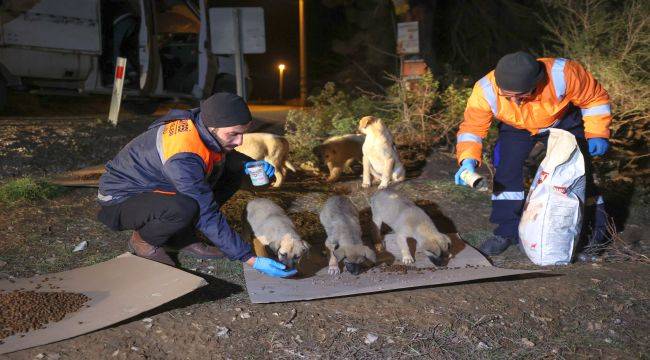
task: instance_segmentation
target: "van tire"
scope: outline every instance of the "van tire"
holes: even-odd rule
[[[7,102],[7,83],[5,79],[1,76],[0,77],[0,112],[1,114],[4,110],[6,106]]]

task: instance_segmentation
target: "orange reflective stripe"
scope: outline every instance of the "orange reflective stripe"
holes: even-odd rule
[[[193,153],[198,155],[203,161],[207,169],[211,165],[211,156],[212,152],[208,149],[201,139],[198,131],[191,120],[184,119],[174,121],[164,125],[160,141],[161,141],[162,161],[164,162],[173,156],[180,153]]]
[[[155,190],[152,192],[157,193],[158,193],[166,195],[176,195],[176,192],[172,192],[160,190]]]

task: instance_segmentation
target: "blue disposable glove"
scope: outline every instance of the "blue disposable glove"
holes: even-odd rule
[[[478,164],[478,161],[473,159],[466,159],[462,160],[461,165],[458,171],[456,172],[455,177],[455,183],[458,185],[465,186],[467,185],[464,180],[461,179],[460,176],[465,170],[469,171],[473,173],[474,173]]]
[[[263,166],[264,170],[264,171],[269,178],[273,177],[275,172],[275,167],[266,161],[263,160],[259,162],[261,162]],[[253,163],[255,162],[248,162],[244,163],[244,170],[245,174],[249,175],[248,165]]]
[[[601,138],[590,138],[592,139],[588,139],[588,150],[590,155],[593,156],[600,156],[604,155],[607,151],[609,147],[609,143],[607,139]]]
[[[257,257],[253,265],[253,268],[269,276],[274,277],[280,277],[284,278],[292,276],[298,273],[296,269],[287,270],[285,265],[270,258],[262,257]]]

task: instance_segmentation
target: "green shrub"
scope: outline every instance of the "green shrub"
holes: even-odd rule
[[[29,177],[25,177],[10,181],[0,186],[0,201],[4,203],[13,203],[20,200],[28,200],[51,199],[62,194],[65,190],[65,188],[40,181],[35,180]]]

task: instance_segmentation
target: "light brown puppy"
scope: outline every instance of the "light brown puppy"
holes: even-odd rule
[[[363,176],[362,187],[366,188],[370,187],[373,179],[379,179],[380,183],[378,189],[384,189],[391,183],[399,182],[405,180],[405,170],[401,162],[392,136],[390,132],[380,119],[372,116],[365,116],[360,120],[359,127],[359,131],[367,136],[366,137],[362,147],[363,157]]]
[[[348,134],[346,135],[334,136],[327,139],[320,145],[314,148],[314,153],[321,158],[328,168],[329,172],[329,176],[326,181],[329,182],[334,182],[338,180],[344,170],[349,169],[354,161],[362,162],[363,155],[362,151],[362,147],[365,137],[364,135],[354,134]]]
[[[293,172],[297,171],[287,159],[289,151],[289,142],[283,137],[278,135],[267,133],[246,133],[243,136],[243,144],[235,148],[235,150],[248,156],[256,160],[265,160],[275,167],[275,173],[276,181],[271,185],[274,187],[281,187],[288,168]]]

